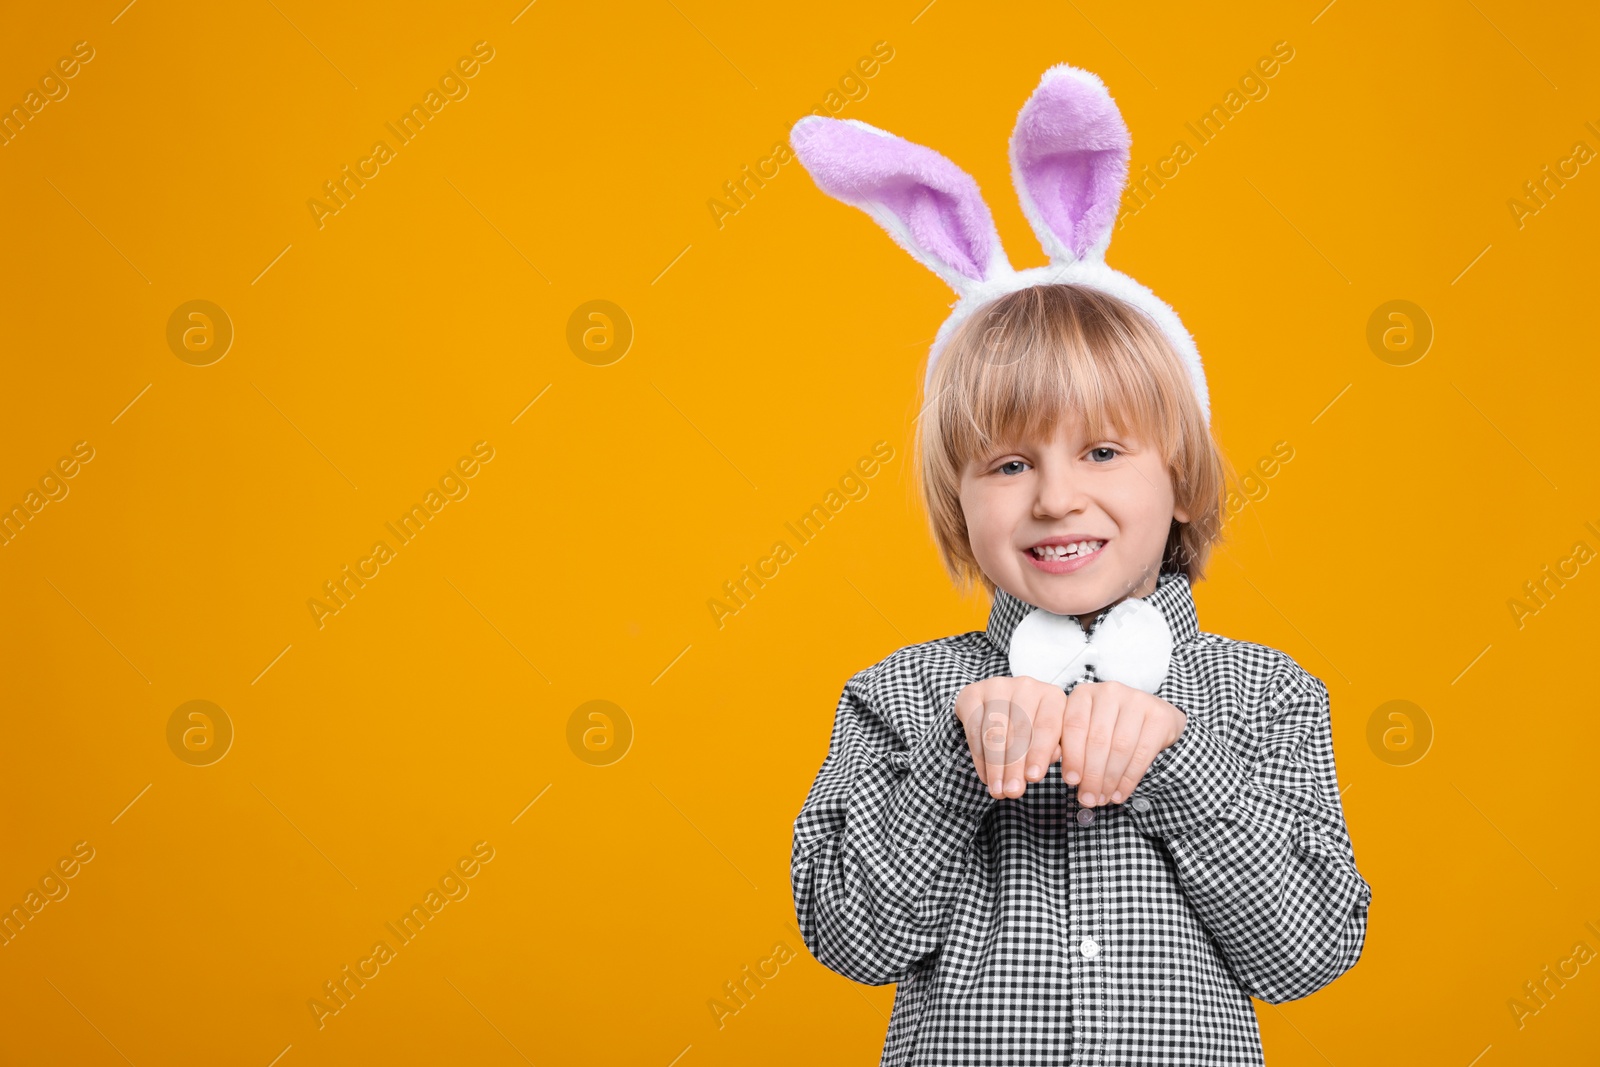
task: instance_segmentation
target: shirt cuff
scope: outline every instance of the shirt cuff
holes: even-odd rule
[[[971,757],[964,726],[954,714],[952,702],[944,707],[942,721],[927,733],[912,750],[909,765],[910,774],[921,789],[945,807],[972,814],[986,812],[996,801],[979,775]]]
[[[1189,832],[1216,820],[1234,800],[1248,777],[1248,766],[1224,746],[1198,717],[1191,714],[1178,740],[1160,753],[1128,799],[1128,810],[1136,828],[1149,837],[1172,838]]]

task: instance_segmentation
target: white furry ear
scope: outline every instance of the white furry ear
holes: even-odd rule
[[[1127,179],[1131,140],[1127,126],[1103,82],[1095,74],[1060,63],[1045,72],[1040,83],[1021,110],[1009,144],[1014,183],[1025,214],[1053,263],[1069,263],[1085,257],[1104,259]]]
[[[893,239],[953,288],[959,297],[935,335],[924,374],[924,391],[930,396],[936,362],[960,323],[996,297],[1034,285],[1073,284],[1097,289],[1131,304],[1148,315],[1172,343],[1186,367],[1204,419],[1211,422],[1204,368],[1194,341],[1174,311],[1143,284],[1107,265],[1105,257],[1127,180],[1131,140],[1127,126],[1104,84],[1092,73],[1060,63],[1048,70],[1018,115],[1010,144],[1012,175],[1024,212],[1052,263],[1019,271],[1010,266],[976,181],[942,155],[862,122],[807,115],[794,125],[789,141],[802,164],[822,191],[869,214]]]
[[[946,281],[959,294],[964,295],[980,283],[1011,272],[990,212],[974,179],[939,153],[856,120],[809,116],[796,123],[790,135],[794,151],[819,188],[835,198],[868,212],[904,249]]]

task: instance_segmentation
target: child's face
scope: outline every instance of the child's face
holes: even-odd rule
[[[1071,614],[1090,621],[1098,611],[1127,597],[1147,596],[1155,587],[1172,520],[1189,521],[1188,513],[1175,506],[1170,472],[1161,456],[1136,435],[1090,440],[1077,416],[1060,421],[1052,440],[1017,440],[998,445],[970,461],[962,475],[960,497],[972,549],[983,572],[996,585],[1024,601],[1057,614]],[[1087,538],[1104,543],[1096,550],[1076,559],[1043,560],[1029,550],[1043,542],[1058,537]]]

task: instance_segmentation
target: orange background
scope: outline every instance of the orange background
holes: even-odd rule
[[[0,290],[5,326],[0,503],[18,505],[80,440],[94,455],[0,552],[5,725],[0,900],[17,904],[82,840],[94,854],[0,954],[4,1062],[17,1063],[876,1063],[893,989],[858,987],[814,963],[795,932],[788,878],[792,822],[821,761],[843,680],[903,645],[983,626],[987,604],[951,592],[914,499],[910,439],[922,359],[953,295],[861,214],[823,196],[793,160],[719,227],[709,205],[883,40],[894,52],[840,112],[940,149],[979,179],[1015,266],[1043,262],[1011,189],[1004,147],[1017,111],[1048,65],[1068,61],[1102,74],[1134,131],[1133,168],[1156,161],[1279,40],[1295,57],[1116,234],[1108,258],[1177,307],[1206,357],[1218,435],[1240,473],[1288,443],[1294,458],[1248,486],[1198,598],[1204,630],[1282,647],[1330,685],[1343,798],[1359,864],[1375,892],[1365,956],[1314,998],[1258,1010],[1270,1063],[1546,1064],[1593,1055],[1600,980],[1584,965],[1520,1024],[1509,1003],[1599,934],[1600,866],[1592,846],[1596,705],[1590,673],[1600,581],[1584,566],[1520,626],[1508,603],[1582,542],[1600,549],[1592,305],[1600,178],[1590,162],[1521,223],[1507,203],[1600,126],[1593,5],[1472,3],[1179,6],[846,3],[776,8],[685,0],[656,4],[216,5],[113,1],[11,12],[0,46],[0,102],[17,103],[81,40],[94,55],[0,153],[0,188],[12,208]],[[480,440],[494,450],[467,487],[320,629],[307,605]],[[494,50],[467,87],[320,229],[307,205],[481,40]],[[308,1005],[481,840],[494,852],[455,900],[322,1027]],[[895,456],[742,610],[718,626],[709,605],[882,439]],[[220,362],[191,366],[167,345],[168,317],[196,298],[223,308],[236,334]],[[1420,306],[1436,334],[1421,361],[1395,367],[1367,345],[1368,317],[1394,298]],[[191,699],[220,706],[236,733],[224,759],[194,767],[167,744],[168,719]],[[596,367],[566,342],[573,310],[596,298],[618,304],[636,332],[624,358]],[[591,699],[614,702],[634,732],[622,759],[595,767],[567,739],[572,713]],[[1415,703],[1433,744],[1409,765],[1367,738],[1374,712],[1391,699]],[[721,1026],[709,1003],[782,944],[799,954]]]

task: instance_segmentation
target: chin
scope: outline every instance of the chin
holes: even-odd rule
[[[1041,598],[1035,602],[1056,614],[1069,615],[1086,615],[1096,613],[1116,600],[1117,596],[1114,592],[1103,587],[1104,583],[1097,583],[1069,589],[1066,582],[1052,588],[1050,583],[1035,584]]]
[[[1057,590],[1053,594],[1043,591],[1035,598],[1030,598],[1039,606],[1055,614],[1064,615],[1083,615],[1095,612],[1109,602],[1098,595],[1079,592],[1067,593]]]

